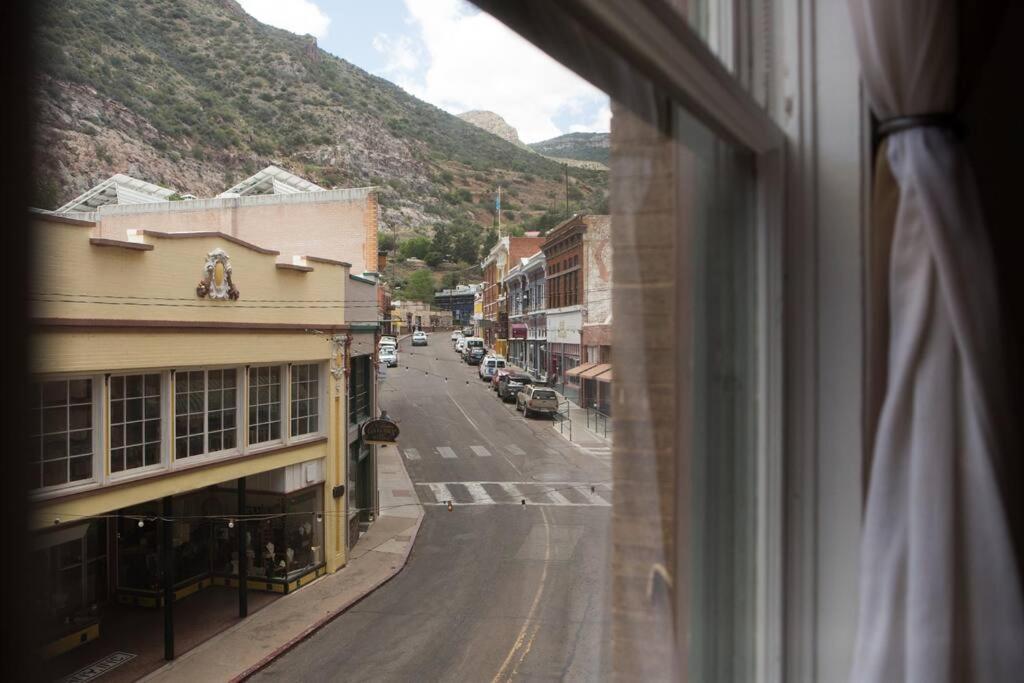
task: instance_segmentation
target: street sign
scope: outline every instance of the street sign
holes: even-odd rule
[[[362,430],[363,441],[368,444],[377,445],[392,444],[396,442],[399,434],[399,430],[398,425],[390,420],[384,419],[371,419],[364,424]]]

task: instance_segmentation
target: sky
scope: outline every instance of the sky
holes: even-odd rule
[[[608,97],[491,17],[463,0],[238,0],[244,9],[258,20],[300,34],[314,34],[320,47],[374,74],[391,81],[417,97],[454,114],[476,109],[495,111],[516,129],[524,142],[534,142],[577,131],[608,132],[611,117]]]

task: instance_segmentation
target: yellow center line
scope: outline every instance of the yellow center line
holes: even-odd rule
[[[538,586],[526,619],[501,667],[491,682],[496,683],[502,679],[519,650],[524,649],[516,664],[517,669],[527,655],[539,628],[539,623],[534,627],[527,643],[527,634],[530,630],[534,616],[539,607],[541,598],[545,587],[551,551],[550,534],[550,528],[545,509],[540,507],[545,530],[545,555],[543,568]],[[512,679],[510,674],[507,679]],[[511,673],[515,673],[515,669]]]

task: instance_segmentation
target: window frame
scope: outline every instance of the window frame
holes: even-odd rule
[[[174,424],[171,410],[173,385],[171,381],[171,372],[168,368],[111,372],[104,376],[104,407],[107,411],[103,427],[104,431],[103,446],[103,470],[106,482],[119,482],[167,469],[171,460],[171,452],[174,442]],[[160,450],[160,461],[155,464],[118,472],[113,472],[110,461],[112,444],[113,414],[110,405],[112,394],[109,383],[114,378],[148,374],[159,374],[161,383],[160,412],[161,429]]]
[[[287,363],[260,363],[245,365],[244,370],[245,381],[244,424],[244,440],[242,444],[242,453],[247,454],[258,453],[262,451],[288,444],[287,435],[290,430],[290,385],[289,368]],[[264,368],[278,367],[281,390],[279,396],[280,408],[279,421],[281,426],[279,438],[253,443],[249,442],[249,413],[251,405],[249,401],[250,377],[250,370]]]
[[[756,449],[754,466],[757,472],[754,672],[759,683],[786,681],[784,611],[790,609],[782,563],[789,525],[807,520],[785,520],[783,513],[784,426],[792,422],[784,407],[783,382],[792,373],[783,363],[784,272],[792,225],[805,217],[788,215],[784,199],[791,190],[792,177],[787,176],[786,133],[752,93],[754,84],[776,76],[758,55],[743,60],[755,42],[749,23],[736,26],[736,17],[749,17],[739,0],[726,0],[728,21],[718,23],[719,36],[707,42],[687,23],[685,17],[664,0],[638,0],[629,4],[614,0],[571,0],[553,5],[537,0],[524,0],[511,6],[498,0],[472,0],[566,66],[573,69],[612,97],[633,91],[632,75],[620,68],[623,62],[647,77],[657,90],[661,108],[682,107],[711,131],[754,156],[756,196],[755,206],[757,308],[754,315],[757,328]],[[688,579],[682,562],[675,562],[676,653],[686,653],[686,590]],[[678,459],[676,521],[687,504],[684,477],[689,463]],[[692,404],[677,400],[678,434],[689,438]],[[812,0],[783,0],[785,13]],[[680,342],[680,358],[688,358],[692,349],[689,342]],[[676,553],[685,548],[685,538],[676,527]],[[720,46],[724,54],[720,57],[712,53],[711,45]],[[748,73],[749,62],[762,73]],[[686,448],[677,451],[684,459],[690,455]],[[682,248],[677,249],[677,267],[682,259]],[[681,283],[689,269],[678,272]],[[728,65],[738,65],[737,74],[730,71]],[[681,393],[684,381],[675,383]]]
[[[300,443],[320,438],[325,434],[325,420],[324,409],[327,404],[326,379],[326,365],[321,361],[288,363],[288,416],[287,443],[291,444]],[[291,393],[292,387],[292,373],[294,365],[315,366],[317,373],[317,430],[296,436],[291,434],[291,405],[293,398]]]
[[[239,374],[247,376],[242,365],[213,365],[175,367],[170,371],[173,377],[172,388],[174,396],[169,411],[169,428],[171,441],[168,454],[170,470],[177,470],[202,465],[210,462],[244,455],[248,452],[241,436],[243,414],[247,415],[247,396],[242,396],[243,385],[239,383]],[[176,457],[176,420],[177,416],[175,408],[179,373],[202,371],[204,375],[204,453],[180,459]],[[234,371],[236,384],[235,429],[236,438],[234,448],[212,452],[208,452],[209,442],[209,407],[208,396],[209,390],[208,373],[212,370]]]
[[[106,383],[104,374],[85,372],[81,373],[65,373],[50,375],[38,375],[30,379],[30,384],[40,384],[48,382],[64,382],[81,379],[91,379],[92,411],[92,474],[91,478],[45,487],[30,489],[30,499],[38,500],[65,495],[81,490],[85,490],[104,485],[106,480],[104,464],[105,456],[101,449],[105,450],[104,445],[106,440],[101,433],[105,428],[107,414],[104,405]]]

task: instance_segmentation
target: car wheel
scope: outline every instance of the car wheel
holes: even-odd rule
[[[524,406],[523,414],[524,418],[530,418],[532,415],[532,411]]]

